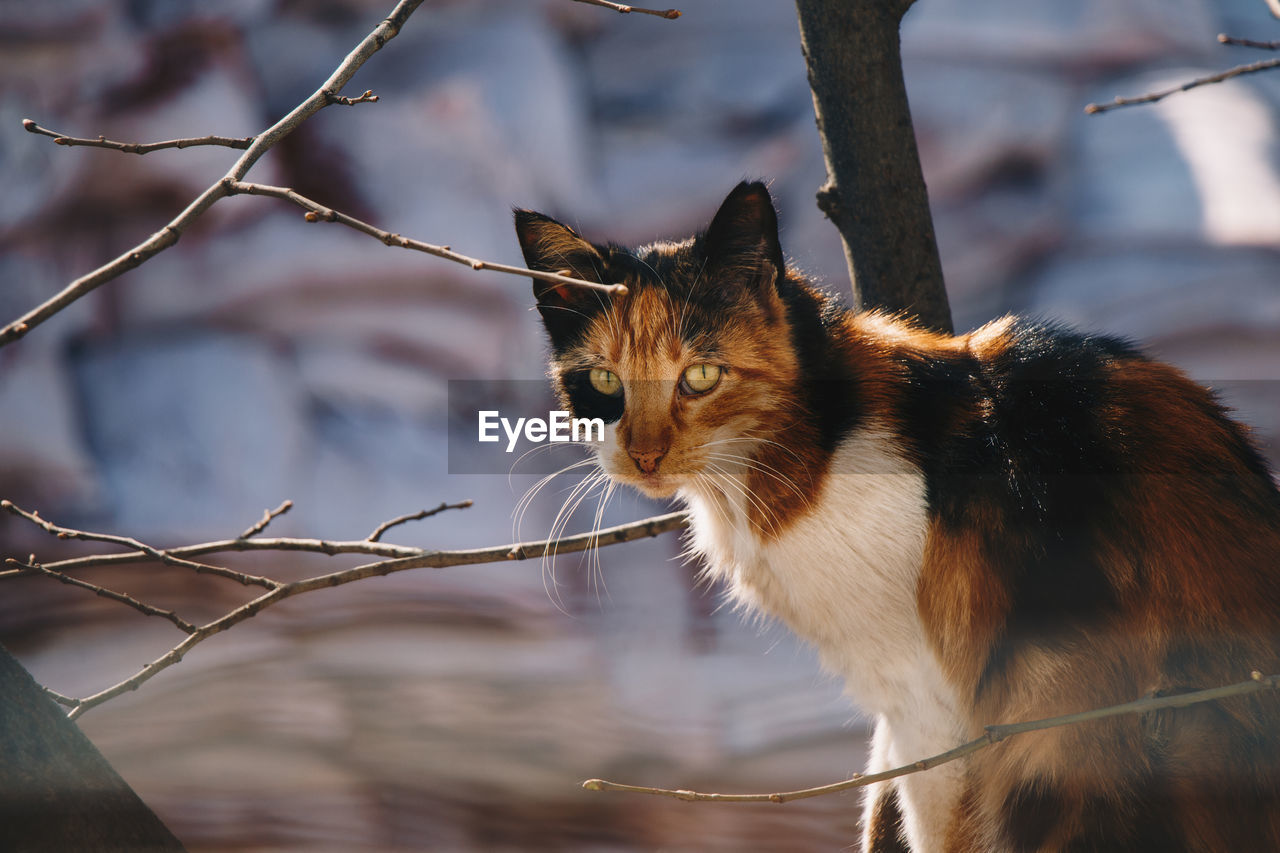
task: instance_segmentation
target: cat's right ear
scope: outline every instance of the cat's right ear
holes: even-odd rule
[[[515,228],[527,266],[531,269],[562,274],[593,282],[603,283],[605,262],[598,249],[579,235],[571,228],[547,216],[530,210],[516,209],[514,213]],[[533,279],[533,289],[539,310],[554,345],[563,344],[580,330],[589,316],[602,307],[605,297],[598,291],[584,287],[551,283]]]

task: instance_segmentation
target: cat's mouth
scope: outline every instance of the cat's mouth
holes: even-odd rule
[[[688,479],[686,475],[664,471],[660,468],[653,472],[645,472],[637,470],[610,470],[610,466],[605,466],[606,473],[615,481],[635,488],[648,497],[658,499],[670,498],[683,486]]]

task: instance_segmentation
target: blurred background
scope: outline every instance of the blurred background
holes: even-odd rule
[[[205,644],[140,690],[83,716],[81,727],[191,850],[834,850],[855,842],[859,798],[850,794],[778,806],[696,804],[580,791],[584,777],[724,791],[778,790],[833,781],[862,767],[865,725],[807,650],[778,628],[721,608],[668,537],[600,551],[598,571],[575,555],[557,560],[554,588],[537,562],[411,572],[292,600]],[[297,209],[269,199],[238,197],[220,202],[173,248],[0,351],[0,495],[64,524],[137,536],[159,547],[235,535],[287,497],[297,506],[271,526],[274,534],[359,539],[388,517],[469,497],[475,506],[394,530],[389,541],[433,547],[475,547],[512,541],[514,504],[534,480],[529,474],[449,475],[446,433],[448,379],[540,379],[544,353],[528,282],[395,250],[336,226],[306,224]],[[906,76],[957,328],[964,331],[1010,310],[1130,336],[1220,391],[1276,461],[1280,440],[1280,73],[1255,75],[1144,106],[1086,117],[1084,104],[1147,92],[1262,57],[1215,41],[1218,34],[1280,39],[1262,0],[919,0],[903,28]],[[346,89],[377,92],[380,103],[325,109],[260,162],[248,179],[284,185],[391,230],[490,260],[521,263],[509,216],[512,205],[544,210],[595,238],[635,243],[692,233],[740,178],[770,179],[790,259],[837,290],[849,291],[839,238],[812,201],[825,176],[792,6],[777,0],[688,0],[678,21],[616,13],[563,0],[428,1]],[[21,130],[24,117],[66,134],[132,141],[257,133],[309,94],[393,5],[391,0],[60,0],[35,4],[3,1],[0,17],[0,320],[8,321],[162,226],[239,155],[215,147],[137,155],[61,146]],[[8,581],[0,595],[0,638],[45,685],[86,696],[125,677],[181,639],[169,624],[43,579]],[[241,588],[162,567],[93,571],[92,579],[206,621],[245,599]],[[70,548],[8,517],[0,519],[0,553],[50,559]],[[338,568],[353,561],[266,554],[233,565],[284,579]],[[519,535],[544,537],[568,493],[553,483],[530,504]],[[617,495],[602,513],[607,524],[665,511],[635,495]],[[596,506],[588,499],[569,531],[589,529]]]

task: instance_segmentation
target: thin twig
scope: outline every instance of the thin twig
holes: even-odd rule
[[[333,93],[326,93],[329,103],[350,106],[362,103],[370,103],[379,101],[380,97],[372,92],[372,90],[367,90],[359,96],[353,98]]]
[[[1280,59],[1271,59],[1236,67],[1220,73],[1196,79],[1172,88],[1132,98],[1116,97],[1113,102],[1106,104],[1090,104],[1085,107],[1085,113],[1094,114],[1132,105],[1157,102],[1169,96],[1205,85],[1222,82],[1240,76],[1280,67]]]
[[[70,283],[62,291],[6,326],[0,328],[0,347],[22,338],[34,328],[101,285],[136,267],[176,243],[184,231],[213,204],[228,194],[227,181],[240,181],[261,157],[312,115],[331,103],[330,96],[339,92],[362,65],[396,35],[422,0],[400,0],[390,14],[382,21],[349,53],[325,82],[311,95],[272,126],[255,136],[243,154],[221,179],[209,186],[180,213],[160,230],[113,260]]]
[[[418,565],[396,568],[438,568],[510,560],[523,560],[548,555],[573,553],[591,548],[598,535],[601,545],[620,544],[687,527],[687,519],[685,513],[675,512],[605,529],[599,532],[551,540],[503,545],[471,550],[439,551],[366,540],[331,540],[300,538],[279,538],[227,539],[165,549],[162,553],[171,558],[178,558],[230,552],[271,551],[300,552],[326,555],[353,554],[381,557],[389,561],[418,561]],[[67,571],[96,567],[162,561],[161,553],[153,549],[70,558],[42,564],[48,569]],[[22,570],[0,572],[0,579],[23,574]],[[227,576],[238,581],[240,573],[227,571]]]
[[[948,751],[886,771],[870,774],[859,774],[841,782],[793,791],[757,794],[727,794],[698,792],[685,789],[668,789],[615,783],[600,779],[588,779],[581,784],[586,790],[627,792],[669,797],[689,801],[730,802],[770,802],[779,803],[836,793],[927,770],[972,754],[1001,741],[1022,733],[1066,726],[1116,716],[1149,712],[1166,708],[1178,708],[1235,696],[1240,696],[1280,687],[1280,675],[1265,675],[1254,671],[1250,680],[1231,685],[1176,695],[1146,698],[1104,708],[1021,723],[988,726],[982,736]]]
[[[238,538],[243,539],[248,539],[260,533],[276,518],[288,512],[293,506],[292,500],[285,500],[274,510],[265,510],[262,518],[256,523],[244,531]]]
[[[682,13],[678,9],[657,10],[616,3],[608,0],[575,0],[579,2],[611,9],[620,13],[636,13],[652,15],[668,19],[675,19],[680,17]]]
[[[165,549],[163,553],[176,558],[218,553],[264,551],[302,552],[335,556],[341,554],[358,554],[386,558],[396,558],[416,556],[426,553],[423,549],[364,540],[345,541],[284,537],[270,538],[256,537],[251,539],[235,538]],[[135,550],[126,552],[75,557],[42,564],[48,568],[63,571],[159,561],[148,552]],[[11,571],[0,571],[0,580],[24,574],[24,570],[16,569]],[[228,577],[238,580],[237,573],[228,573]],[[5,562],[16,564],[11,558]]]
[[[1219,34],[1217,40],[1223,44],[1268,50],[1275,50],[1280,49],[1280,41],[1269,41],[1265,42],[1242,38],[1233,37],[1226,34]]]
[[[431,550],[386,544],[373,539],[345,542],[310,539],[237,538],[159,551],[127,537],[88,533],[54,525],[6,500],[0,506],[60,537],[133,545],[132,552],[73,558],[41,565],[9,559],[5,562],[21,568],[0,573],[0,579],[37,570],[49,574],[64,574],[67,570],[95,566],[154,561],[187,565],[182,556],[241,551],[301,551],[326,554],[363,553],[391,558],[289,583],[259,578],[268,591],[208,624],[191,628],[184,640],[125,680],[81,700],[63,697],[73,719],[98,705],[137,687],[178,661],[195,645],[249,618],[284,599],[365,579],[420,568],[438,568],[534,558],[552,554],[565,554],[652,537],[687,526],[686,514],[678,512],[569,537],[466,550]],[[469,501],[392,520],[373,532],[376,536],[398,523],[464,505]],[[217,567],[208,567],[227,577],[237,580],[256,577]],[[98,590],[93,584],[77,584]]]
[[[278,586],[277,582],[264,577],[252,575],[182,558],[166,550],[157,549],[134,538],[109,534],[95,533],[62,527],[40,518],[38,512],[27,512],[7,500],[0,500],[0,508],[35,524],[60,539],[72,539],[84,541],[96,541],[117,545],[140,552],[153,559],[171,565],[189,568],[200,574],[211,574],[235,580],[245,585],[257,585],[270,589]],[[5,562],[12,565],[21,565],[11,558]]]
[[[31,119],[23,119],[22,124],[27,131],[36,134],[52,137],[56,144],[71,147],[97,147],[142,155],[153,151],[172,148],[181,149],[198,146],[219,146],[237,149],[247,149],[255,137],[234,138],[212,135],[201,137],[183,138],[150,143],[127,143],[108,140],[102,136],[93,139],[73,137],[44,128]]]
[[[470,508],[473,504],[472,500],[468,499],[457,503],[451,504],[444,502],[432,509],[404,515],[385,522],[380,525],[368,536],[366,541],[373,542],[378,542],[389,529],[405,523],[428,518],[447,510]]]
[[[31,562],[25,563],[9,560],[8,564],[17,565],[22,570],[32,573],[38,573],[52,578],[62,583],[91,591],[98,595],[128,606],[146,615],[160,617],[169,621],[185,633],[192,634],[197,630],[195,626],[178,616],[173,611],[161,609],[144,603],[126,594],[117,592],[47,568],[37,563]]]
[[[307,209],[309,221],[325,220],[339,222],[381,240],[387,245],[413,249],[469,266],[474,270],[489,270],[543,280],[558,284],[586,286],[621,295],[627,291],[623,285],[601,285],[568,277],[479,260],[452,251],[448,246],[438,246],[402,237],[331,210],[286,189],[240,183],[261,156],[321,108],[334,104],[357,104],[379,100],[370,89],[353,98],[338,94],[363,63],[395,36],[422,0],[401,0],[392,11],[344,60],[321,87],[274,125],[250,139],[245,152],[219,181],[209,186],[176,217],[149,238],[108,263],[68,284],[62,291],[0,330],[0,347],[24,337],[31,330],[99,286],[136,267],[175,244],[190,224],[223,197],[239,192],[283,197]],[[169,146],[169,143],[111,143],[101,140],[78,140],[74,143],[138,151],[145,146]],[[71,139],[41,128],[29,119],[23,125],[30,131],[54,137],[61,144],[71,144]]]
[[[683,527],[686,521],[682,512],[563,539],[472,550],[423,552],[422,556],[383,561],[280,585],[214,621],[200,627],[167,653],[143,667],[138,673],[98,693],[80,700],[67,716],[74,719],[93,707],[135,689],[160,672],[178,662],[195,645],[250,618],[270,606],[297,595],[338,586],[364,579],[417,568],[440,568],[540,556],[551,552],[564,553],[584,550],[589,547],[610,545],[658,535],[662,532]]]
[[[331,540],[300,538],[275,538],[227,539],[165,549],[162,553],[154,549],[76,557],[43,564],[46,568],[63,572],[95,567],[162,561],[161,553],[173,559],[219,553],[263,551],[303,552],[333,556],[343,554],[359,554],[384,558],[387,563],[397,563],[396,572],[410,568],[434,568],[536,558],[546,555],[575,553],[593,547],[598,536],[600,546],[614,545],[656,536],[666,532],[683,529],[687,526],[687,515],[681,512],[675,512],[589,533],[562,538],[463,550],[433,550],[366,540]],[[21,570],[0,573],[0,579],[25,573]],[[416,566],[402,565],[400,561],[416,561]],[[239,580],[238,573],[228,573],[229,578]],[[17,511],[24,517],[36,514]]]
[[[251,617],[264,608],[286,597],[284,591],[291,585],[280,585],[214,621],[199,627],[185,639],[165,654],[142,667],[136,674],[100,692],[76,701],[67,715],[71,719],[76,719],[88,710],[122,694],[134,690],[165,669],[179,662],[190,649],[199,643]]]
[[[398,247],[418,251],[468,266],[474,270],[488,270],[527,277],[559,284],[585,287],[616,295],[625,295],[628,289],[622,284],[600,284],[556,273],[545,272],[476,259],[454,251],[448,246],[435,245],[412,239],[384,230],[344,213],[329,208],[288,188],[240,181],[227,181],[228,193],[274,197],[291,202],[307,211],[305,217],[308,222],[333,222],[344,225],[374,238],[390,247]]]

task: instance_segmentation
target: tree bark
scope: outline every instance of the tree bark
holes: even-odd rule
[[[0,850],[22,853],[89,853],[93,851],[166,851],[185,851],[183,846],[143,802],[84,735],[2,645],[0,649]]]
[[[899,33],[902,17],[915,0],[796,0],[800,32],[828,174],[827,183],[818,191],[818,205],[842,235],[854,293],[861,307],[913,314],[925,326],[947,332],[954,330],[903,79]]]

